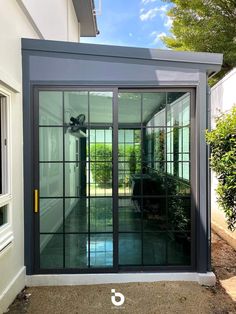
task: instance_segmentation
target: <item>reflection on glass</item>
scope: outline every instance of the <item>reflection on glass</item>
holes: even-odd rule
[[[119,93],[118,98],[118,119],[120,127],[124,124],[133,124],[131,123],[141,124],[141,93]]]
[[[63,159],[63,128],[55,127],[40,127],[39,130],[39,160],[42,161],[62,161]]]
[[[48,197],[63,196],[63,164],[61,163],[40,163],[40,196],[43,197]]]
[[[119,265],[141,265],[142,259],[141,255],[142,249],[141,238],[141,234],[139,233],[120,233],[119,236]]]
[[[40,232],[48,232],[50,233],[63,232],[63,200],[61,199],[40,199]]]
[[[167,224],[166,203],[166,198],[165,196],[161,197],[157,197],[149,196],[151,197],[147,197],[143,198],[142,207],[143,205],[143,227],[144,231],[153,231],[153,232],[157,231],[166,230],[167,228]]]
[[[158,92],[160,93],[143,93],[143,108],[142,112],[143,118],[143,124],[150,127],[150,126],[154,127],[159,126],[165,126],[166,124],[166,116],[165,112],[166,102],[166,93],[162,92]]]
[[[90,124],[97,124],[112,123],[112,110],[113,98],[113,94],[112,92],[92,91],[94,92],[89,92],[90,112]]]
[[[88,266],[88,235],[84,234],[68,234],[70,235],[65,235],[65,267],[68,268],[87,268]]]
[[[185,198],[177,197],[169,197],[168,200],[168,207],[167,205],[168,213],[168,220],[169,228],[170,230],[185,231],[189,231],[191,227],[191,201],[189,197]]]
[[[174,232],[169,236],[168,241],[168,264],[171,265],[190,265],[191,263],[191,241],[190,234],[185,232]]]
[[[113,206],[112,202],[112,198],[91,198],[90,201],[90,231],[93,232],[112,232],[113,228],[113,213],[112,206]]]
[[[65,232],[88,232],[88,219],[89,203],[88,199],[84,198],[69,198],[65,199]]]
[[[141,231],[141,214],[140,209],[135,206],[136,205],[134,201],[133,202],[131,198],[120,198],[119,201],[119,231],[130,231],[128,232],[135,231]]]
[[[81,114],[85,116],[85,122],[83,123],[87,124],[88,122],[88,92],[86,91],[67,91],[69,92],[64,92],[64,115],[65,123],[69,124],[71,117],[77,118]]]
[[[173,93],[167,93],[167,99],[168,103],[167,110],[167,126],[172,126],[170,127],[189,125],[190,123],[190,93],[175,93],[171,92]]]
[[[74,132],[76,133],[71,133],[67,131],[65,134],[65,161],[73,161],[78,163],[80,161],[86,161],[86,157],[87,143],[88,140],[87,135],[88,137],[87,132],[85,128],[81,128],[83,133]]]
[[[65,196],[72,197],[81,197],[86,196],[86,178],[87,180],[86,171],[86,163],[82,162],[76,163],[71,163],[73,162],[69,163],[65,163]]]
[[[113,235],[111,234],[91,234],[90,237],[90,267],[112,267],[113,265]]]
[[[63,123],[63,114],[62,110],[63,98],[63,93],[60,91],[40,91],[39,94],[39,125],[62,125]]]
[[[63,266],[63,235],[59,234],[41,234],[40,237],[40,268],[43,269],[53,269],[62,268]]]
[[[159,232],[157,233],[144,233],[143,238],[143,264],[146,265],[166,265],[167,263],[166,251],[167,241],[166,237],[167,237],[166,233],[164,232]]]

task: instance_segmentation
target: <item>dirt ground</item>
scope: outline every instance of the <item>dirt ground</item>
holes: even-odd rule
[[[212,261],[213,269],[217,276],[217,283],[215,287],[203,287],[196,283],[186,282],[137,283],[84,286],[46,287],[38,287],[26,288],[16,299],[9,309],[8,314],[21,314],[25,313],[36,314],[50,314],[54,313],[61,314],[80,314],[109,313],[166,314],[178,313],[185,314],[197,313],[204,314],[231,314],[236,313],[236,304],[221,285],[220,281],[226,279],[236,276],[236,252],[221,239],[217,235],[213,234],[212,241]],[[125,295],[125,303],[120,307],[115,307],[111,302],[111,288]]]

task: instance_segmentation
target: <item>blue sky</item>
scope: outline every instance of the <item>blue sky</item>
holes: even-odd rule
[[[157,48],[166,49],[160,38],[162,35],[169,34],[169,30],[171,26],[171,19],[165,14],[170,6],[170,5],[160,0],[102,0],[102,9],[101,16],[97,16],[98,27],[100,31],[100,35],[95,38],[81,38],[81,42],[127,46],[131,46],[153,48]],[[99,0],[95,0],[96,9],[98,7]]]

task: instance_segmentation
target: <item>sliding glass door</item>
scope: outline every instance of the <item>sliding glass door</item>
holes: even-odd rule
[[[192,231],[193,211],[191,189],[191,91],[149,91],[133,90],[123,91],[116,89],[85,89],[39,88],[36,93],[34,108],[34,150],[35,188],[38,192],[39,209],[35,216],[35,268],[37,272],[109,272],[129,269],[144,270],[150,267],[189,267],[193,266],[192,245]]]
[[[38,150],[38,162],[39,204],[38,227],[39,239],[38,243],[39,257],[39,269],[77,269],[86,270],[103,268],[112,269],[113,265],[113,143],[113,93],[109,91],[44,91],[39,91],[37,126],[39,143]]]

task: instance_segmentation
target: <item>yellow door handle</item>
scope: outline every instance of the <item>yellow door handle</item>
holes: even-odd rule
[[[37,213],[38,213],[39,209],[39,199],[38,194],[39,194],[37,189],[35,189],[34,192],[34,212]]]

